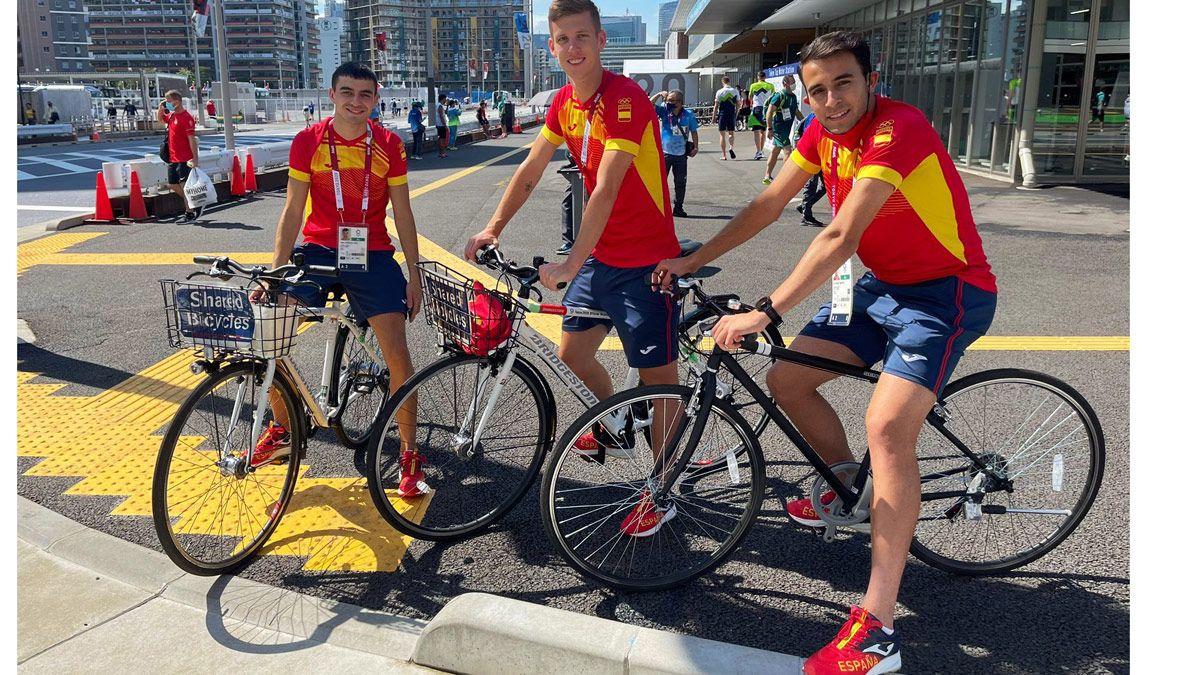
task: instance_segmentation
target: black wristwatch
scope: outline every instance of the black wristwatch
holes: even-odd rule
[[[783,320],[779,313],[774,309],[772,301],[769,296],[764,296],[755,304],[755,309],[765,314],[773,326],[778,326],[782,324]]]

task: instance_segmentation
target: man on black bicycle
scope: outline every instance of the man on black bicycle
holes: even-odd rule
[[[657,113],[642,88],[630,79],[604,70],[599,57],[607,38],[600,26],[599,11],[591,0],[554,0],[549,7],[550,47],[571,82],[559,90],[548,111],[545,126],[513,178],[488,226],[468,240],[464,255],[470,261],[481,247],[495,243],[501,231],[526,201],[557,148],[565,142],[580,169],[590,196],[575,243],[565,262],[541,267],[541,280],[549,289],[570,281],[562,304],[604,310],[612,321],[577,318],[564,319],[560,357],[601,401],[613,395],[613,383],[595,353],[614,324],[631,367],[638,367],[642,381],[648,384],[675,384],[680,305],[670,297],[651,289],[644,278],[660,261],[681,253],[670,208]],[[647,493],[622,522],[622,531],[631,537],[652,536],[675,515],[674,506],[660,511]],[[575,443],[575,451],[584,456],[599,454],[599,442],[589,433]],[[608,450],[608,458],[622,456],[618,447]]]
[[[336,283],[344,289],[356,318],[370,322],[390,373],[390,388],[393,393],[414,371],[406,342],[405,318],[413,320],[420,308],[422,294],[416,265],[419,259],[417,238],[409,198],[406,154],[400,137],[368,120],[379,100],[376,75],[365,66],[352,62],[340,65],[333,73],[329,97],[334,106],[333,116],[298,133],[291,146],[286,202],[276,230],[273,265],[286,265],[294,253],[303,253],[306,264],[338,267],[337,278],[311,275],[305,279],[321,286],[320,290],[309,285],[285,285],[281,288],[308,306],[324,306],[329,288]],[[254,466],[290,455],[289,421],[281,398],[272,391],[271,401],[275,419],[258,440],[252,461]],[[425,490],[413,447],[405,448],[404,470],[413,476],[406,483],[412,496]],[[410,274],[408,280],[396,260],[385,222],[389,202],[393,210],[397,234]],[[298,247],[295,240],[303,225],[303,241]]]
[[[757,303],[755,311],[723,317],[713,329],[714,340],[726,350],[735,350],[743,337],[762,330],[834,277],[834,301],[823,306],[791,345],[792,349],[861,366],[883,361],[883,371],[866,415],[874,492],[871,506],[872,572],[867,592],[836,639],[805,661],[805,673],[884,673],[900,669],[899,643],[892,629],[899,587],[920,506],[920,486],[915,445],[924,420],[966,347],[988,329],[995,311],[996,285],[971,214],[965,187],[937,134],[919,109],[874,94],[879,74],[871,72],[869,47],[860,34],[837,31],[820,37],[800,51],[801,77],[818,123],[809,126],[777,179],[705,246],[688,258],[665,261],[654,272],[660,283],[694,270],[754,236],[775,220],[813,174],[823,171],[835,215],[829,226],[817,236],[782,285]],[[816,389],[837,375],[780,361],[769,372],[768,385],[780,407],[828,464],[854,460],[838,415]],[[788,515],[805,526],[823,526],[808,498],[788,503]],[[856,253],[870,270],[851,286],[848,260]],[[834,499],[831,491],[818,497],[826,504]]]

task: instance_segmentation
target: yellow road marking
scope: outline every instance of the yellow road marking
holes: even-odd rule
[[[19,277],[30,268],[36,265],[42,264],[45,259],[60,253],[65,249],[104,235],[104,232],[78,232],[76,233],[61,233],[41,238],[19,245],[17,255],[17,276]]]
[[[17,372],[17,400],[20,417],[17,433],[17,456],[45,458],[24,473],[29,476],[82,477],[64,494],[125,497],[112,511],[113,515],[151,517],[151,482],[162,433],[183,400],[201,380],[190,372],[191,352],[182,351],[155,364],[99,395],[82,397],[53,395],[66,384],[33,384],[39,373]],[[374,508],[362,477],[306,478],[307,466],[302,464],[301,475],[288,511],[263,553],[304,557],[306,570],[394,571],[411,541],[388,526]]]

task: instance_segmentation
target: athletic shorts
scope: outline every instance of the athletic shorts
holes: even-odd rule
[[[771,141],[776,148],[786,149],[791,147],[792,143],[789,135],[790,133],[790,127],[781,131],[778,129],[774,129],[771,136]]]
[[[612,267],[589,257],[567,290],[562,301],[564,305],[601,310],[609,314],[610,320],[583,318],[563,318],[564,332],[582,332],[600,324],[610,331],[615,326],[630,367],[649,368],[667,365],[676,360],[678,347],[676,338],[681,312],[680,305],[669,296],[653,290],[646,279],[657,265],[628,268]]]
[[[749,129],[765,128],[765,110],[761,105],[753,107],[750,115],[747,120],[747,125]]]
[[[322,288],[318,289],[306,284],[297,285],[285,284],[280,287],[305,305],[312,307],[323,306],[330,289],[338,284],[345,292],[350,303],[353,316],[362,321],[378,315],[397,312],[407,315],[408,309],[406,300],[407,280],[392,251],[368,251],[368,271],[339,271],[336,277],[316,275],[307,275],[304,280],[314,282]],[[304,253],[306,264],[337,267],[337,254],[335,249],[311,243],[305,243],[295,247],[294,252]]]
[[[830,304],[824,304],[800,334],[848,346],[867,366],[883,361],[883,372],[917,383],[939,395],[966,348],[987,331],[995,314],[997,295],[975,287],[955,277],[947,277],[910,285],[887,284],[868,272],[855,284],[853,309],[849,326],[829,326]]]
[[[723,114],[718,116],[718,131],[735,131],[736,114]]]
[[[447,127],[441,126],[436,127],[437,133],[437,137],[440,139],[444,139],[448,138],[448,134],[449,132]]]
[[[168,184],[181,184],[186,183],[192,168],[188,166],[187,162],[179,162],[177,163],[168,163],[167,170],[168,180]]]

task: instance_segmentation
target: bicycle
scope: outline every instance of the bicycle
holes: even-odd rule
[[[649,386],[624,391],[586,411],[560,438],[543,479],[540,500],[543,523],[558,552],[578,572],[616,588],[633,591],[661,590],[685,584],[721,564],[739,546],[759,512],[766,478],[762,448],[744,417],[714,394],[720,373],[727,372],[743,387],[813,467],[817,475],[810,490],[826,542],[833,541],[838,531],[869,532],[871,489],[869,448],[861,461],[827,466],[732,354],[716,346],[708,358],[702,377],[692,386]],[[1067,384],[1048,375],[1021,369],[996,369],[972,374],[950,382],[929,413],[918,446],[922,508],[910,551],[920,560],[946,572],[976,576],[1005,572],[1032,562],[1049,552],[1074,531],[1095,499],[1104,471],[1104,440],[1099,421],[1088,402]],[[617,465],[593,465],[570,461],[569,446],[598,420],[634,406],[645,408],[658,401],[673,401],[681,412],[663,425],[665,442],[657,455],[648,443],[638,445],[631,460]],[[881,373],[746,338],[739,353],[751,353],[875,383]],[[676,512],[651,539],[640,540],[623,534],[620,519],[637,505],[647,493],[658,508]],[[712,460],[706,465],[693,460],[698,456]],[[815,499],[832,492],[832,500]]]
[[[163,438],[156,461],[152,489],[153,520],[161,546],[175,564],[191,574],[214,575],[235,572],[268,540],[286,511],[306,450],[306,440],[318,428],[332,428],[346,447],[362,450],[389,391],[389,373],[370,325],[351,317],[347,301],[328,307],[304,307],[276,288],[281,281],[316,285],[303,279],[308,274],[335,275],[336,268],[305,265],[301,254],[292,263],[275,269],[245,267],[226,257],[195,256],[194,261],[210,268],[189,274],[186,281],[160,280],[166,310],[169,342],[176,348],[194,348],[197,358],[190,368],[195,375],[206,374],[174,415]],[[336,332],[326,338],[320,389],[311,393],[290,356],[301,321],[337,323]],[[274,385],[292,425],[291,456],[272,462],[252,464],[252,449],[261,432],[275,419],[267,394]],[[235,284],[223,285],[190,282],[199,275]],[[263,289],[264,302],[250,302],[251,289]]]
[[[512,509],[531,486],[554,439],[557,426],[557,405],[547,378],[532,364],[527,354],[535,354],[586,408],[599,400],[557,355],[557,347],[526,324],[525,316],[537,314],[608,319],[603,311],[543,303],[536,284],[543,259],[537,257],[529,267],[508,262],[495,247],[486,247],[477,257],[477,262],[501,272],[496,291],[433,261],[419,263],[427,301],[426,320],[438,331],[445,356],[412,376],[388,401],[380,418],[390,420],[398,408],[416,396],[417,468],[405,468],[397,424],[378,424],[367,449],[368,485],[376,507],[388,523],[406,535],[425,540],[446,541],[464,538],[490,525]],[[718,318],[708,309],[697,309],[682,319],[679,330],[680,362],[686,382],[698,375],[710,338],[704,336]],[[646,410],[627,415],[619,414],[598,423],[594,431],[602,446],[594,460],[599,463],[619,457],[630,438],[646,428]],[[406,474],[420,477],[427,491],[424,495],[400,496],[400,483]],[[731,386],[721,393],[731,406],[756,405]],[[626,390],[638,383],[638,370],[630,368],[623,383]],[[775,330],[765,338],[781,346],[782,338]],[[727,305],[736,302],[735,296],[720,296]],[[755,372],[765,378],[765,365]]]

